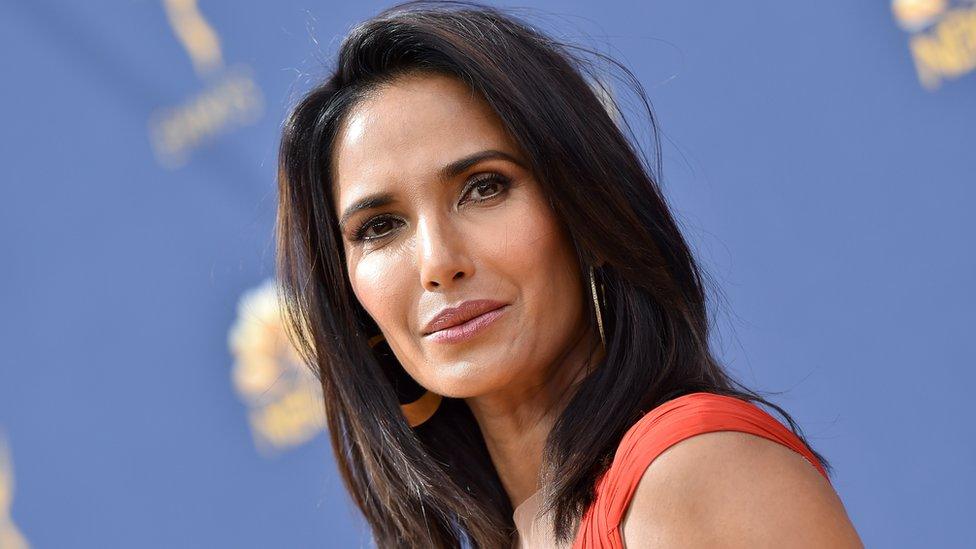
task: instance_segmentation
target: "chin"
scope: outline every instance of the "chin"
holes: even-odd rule
[[[476,364],[469,362],[461,362],[447,366],[439,367],[437,377],[427,387],[434,392],[446,397],[463,399],[489,394],[506,386],[510,377],[509,372],[505,372],[506,365],[493,363],[488,365],[484,363]]]

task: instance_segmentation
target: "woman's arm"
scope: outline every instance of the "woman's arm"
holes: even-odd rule
[[[802,547],[863,548],[862,543],[838,496],[830,484],[804,457],[787,447],[759,436],[735,431],[718,431],[693,436],[670,447],[651,464],[642,476],[620,528],[626,549],[677,547],[690,548]]]

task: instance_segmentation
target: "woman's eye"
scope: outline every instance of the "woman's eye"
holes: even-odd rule
[[[473,199],[476,202],[492,199],[504,192],[508,186],[509,180],[503,176],[496,174],[489,174],[478,179],[470,185],[468,194],[476,195]]]
[[[363,224],[354,234],[354,240],[374,240],[382,238],[392,231],[395,224],[395,220],[388,218],[376,218]]]

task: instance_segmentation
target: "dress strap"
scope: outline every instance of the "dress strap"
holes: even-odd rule
[[[646,414],[631,427],[622,438],[610,467],[596,484],[596,499],[584,515],[574,547],[620,547],[619,528],[632,497],[645,471],[657,457],[671,446],[694,435],[717,431],[737,431],[750,433],[787,446],[802,455],[830,482],[828,474],[816,457],[796,434],[757,405],[735,397],[704,392],[694,392],[672,399],[658,406]]]

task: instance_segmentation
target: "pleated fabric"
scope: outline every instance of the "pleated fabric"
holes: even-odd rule
[[[644,472],[654,459],[671,446],[694,435],[717,431],[737,431],[750,433],[787,446],[802,455],[830,482],[827,473],[819,461],[792,431],[757,405],[734,397],[703,392],[697,392],[684,395],[663,403],[646,414],[626,432],[619,445],[611,466],[596,484],[596,499],[583,516],[572,549],[589,549],[624,548],[619,528],[631,499]]]

